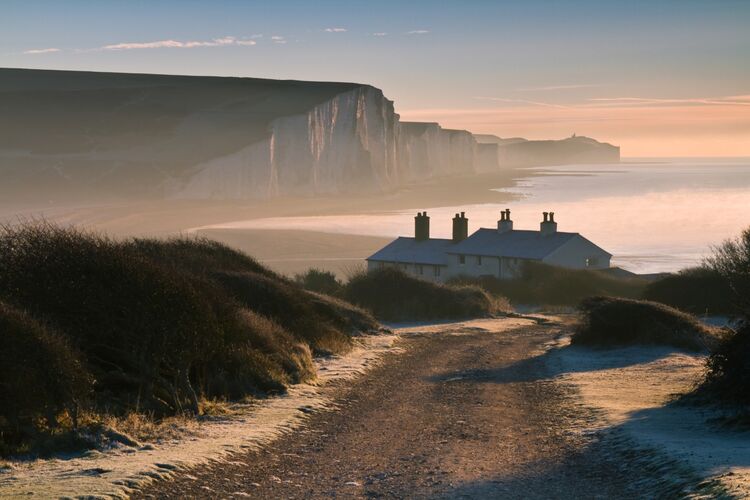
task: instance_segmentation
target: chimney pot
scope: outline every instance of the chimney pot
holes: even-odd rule
[[[461,212],[459,216],[458,212],[453,220],[453,242],[457,243],[467,238],[468,236],[468,220],[465,216],[465,212]]]
[[[501,218],[498,222],[498,232],[503,233],[508,232],[513,230],[513,223],[510,217],[510,209],[506,209],[501,212]]]
[[[540,224],[540,231],[541,235],[545,236],[551,234],[557,233],[557,224],[554,220],[554,212],[543,212],[544,220]]]

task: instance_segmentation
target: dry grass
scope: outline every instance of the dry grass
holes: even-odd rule
[[[619,278],[594,270],[582,270],[568,269],[537,262],[525,262],[520,278],[514,279],[501,279],[491,276],[475,278],[467,277],[452,278],[451,283],[479,286],[494,295],[505,297],[514,305],[565,306],[575,307],[582,300],[588,297],[601,295],[631,298],[639,298],[647,282],[637,278]]]
[[[362,273],[352,277],[345,286],[344,297],[349,301],[371,311],[379,319],[391,321],[404,321],[454,319],[489,316],[493,314],[510,312],[509,303],[501,298],[493,297],[480,287],[467,285],[447,285],[430,282],[413,277],[396,268],[385,268],[380,270]]]
[[[284,391],[288,385],[316,379],[312,354],[342,353],[349,349],[355,332],[378,328],[377,322],[362,309],[305,290],[244,254],[204,239],[143,240],[114,241],[104,236],[42,223],[0,228],[0,454],[21,451],[32,441],[49,441],[45,449],[69,438],[71,447],[79,440],[74,432],[87,430],[83,440],[118,439],[101,433],[118,425],[138,435],[154,435],[180,427],[180,419],[221,409],[218,403],[206,401],[235,400]],[[84,425],[76,416],[84,411],[96,416]],[[71,425],[59,422],[63,415],[71,416]]]
[[[581,312],[581,320],[572,339],[573,344],[607,347],[609,346],[644,345],[667,345],[697,351],[707,351],[716,345],[720,336],[718,330],[705,325],[692,315],[659,303],[611,297],[593,297],[583,301],[579,307]]]

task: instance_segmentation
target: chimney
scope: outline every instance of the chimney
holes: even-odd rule
[[[557,231],[557,224],[554,220],[554,212],[543,212],[543,220],[540,224],[540,232],[543,236],[556,233]]]
[[[453,219],[453,242],[457,243],[467,238],[468,236],[468,220],[465,215],[465,212],[461,212],[460,214],[457,213]]]
[[[506,209],[501,212],[501,218],[498,222],[498,232],[503,233],[508,232],[513,230],[513,223],[510,217],[510,209]]]
[[[429,240],[429,222],[430,218],[427,215],[427,211],[419,213],[419,211],[415,217],[415,241],[422,241]]]

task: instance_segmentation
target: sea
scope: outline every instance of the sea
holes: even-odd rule
[[[626,159],[616,164],[569,165],[523,169],[515,186],[508,188],[492,188],[510,195],[511,202],[425,207],[431,217],[431,234],[435,237],[451,237],[451,217],[457,212],[466,212],[471,232],[478,227],[495,227],[501,210],[509,208],[515,229],[537,229],[543,212],[554,212],[559,230],[580,233],[614,255],[612,264],[639,273],[673,272],[688,267],[699,265],[715,246],[730,238],[738,237],[744,228],[750,228],[750,158],[655,158]],[[241,221],[213,226],[222,228],[293,229],[384,236],[412,235],[414,210],[339,216],[276,218]]]

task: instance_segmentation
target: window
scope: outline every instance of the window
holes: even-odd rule
[[[385,263],[383,262],[379,262],[379,268],[382,269],[385,267]]]
[[[482,258],[481,256],[477,256],[477,265],[480,266],[482,265]]]
[[[435,267],[434,265],[434,275],[435,277],[439,277],[441,274],[441,270],[440,266],[436,265]]]
[[[595,257],[585,258],[585,263],[586,267],[598,266],[598,259]]]
[[[423,266],[421,265],[417,265],[417,273],[421,275],[423,274]]]
[[[465,255],[459,255],[458,257],[460,266],[465,264]]]

